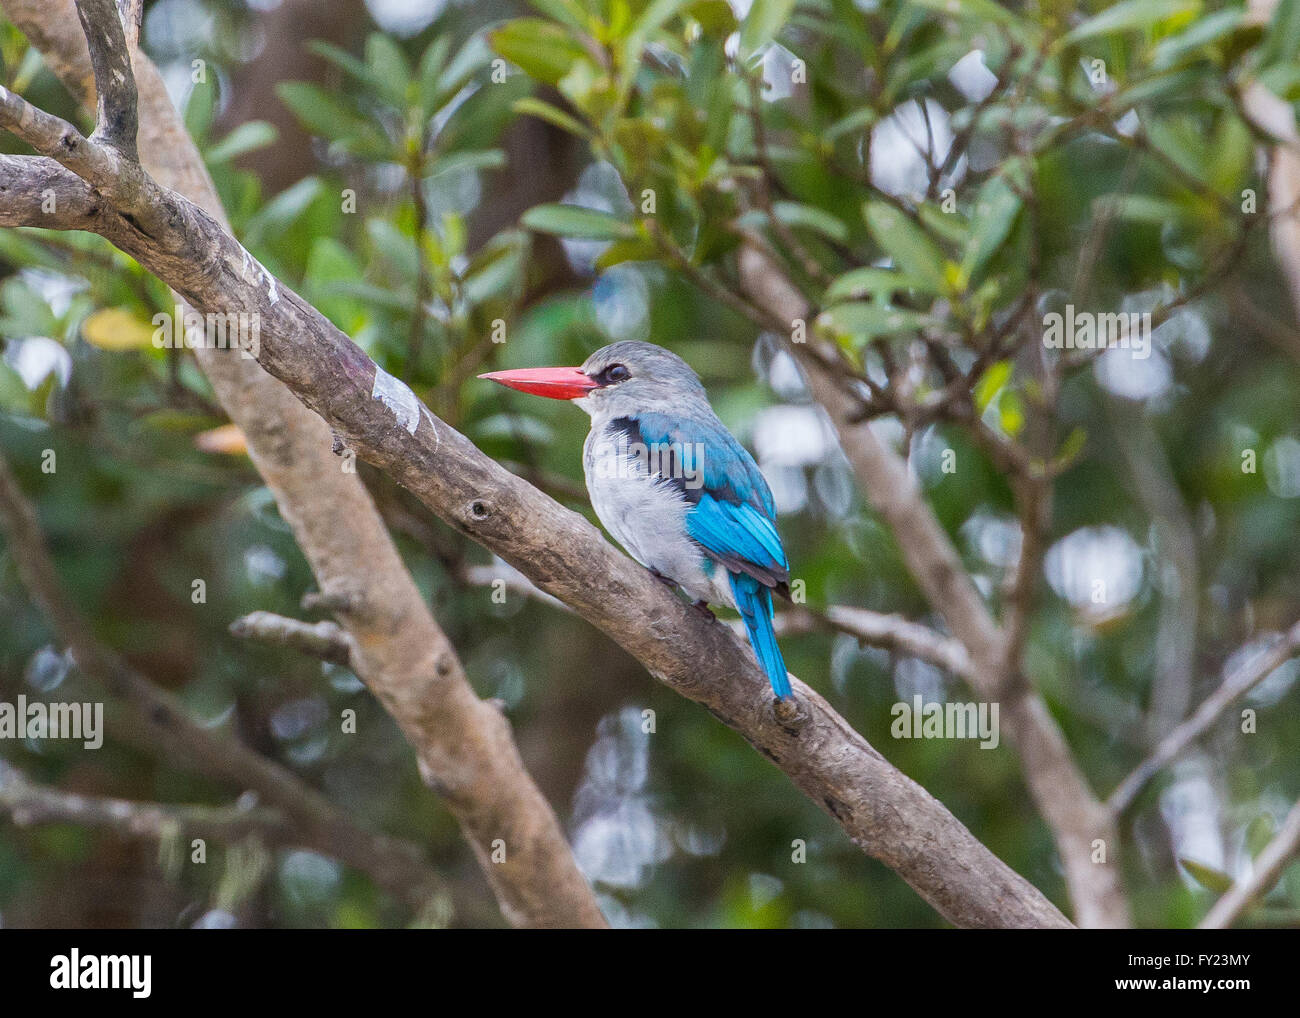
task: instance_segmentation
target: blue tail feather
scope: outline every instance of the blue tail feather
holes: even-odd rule
[[[729,573],[730,585],[756,658],[765,671],[778,698],[783,699],[790,697],[791,692],[786,669],[776,638],[772,623],[773,608],[770,590],[755,578],[746,574]]]

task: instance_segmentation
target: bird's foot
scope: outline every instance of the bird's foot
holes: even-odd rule
[[[708,606],[708,602],[701,599],[692,602],[692,607],[709,619],[716,621],[716,616]]]
[[[654,569],[650,569],[652,576],[661,583],[670,589],[676,591],[677,585],[673,580]]]
[[[811,719],[810,715],[793,695],[783,697],[775,697],[772,703],[773,711],[777,721],[788,731],[793,733],[803,728]]]

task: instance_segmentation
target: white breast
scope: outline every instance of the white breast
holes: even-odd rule
[[[700,549],[686,534],[686,516],[690,506],[680,488],[648,471],[644,460],[628,453],[627,443],[609,437],[604,428],[594,426],[584,446],[584,471],[593,509],[607,531],[641,564],[674,581],[694,599],[731,605],[732,599],[724,570],[708,561]]]

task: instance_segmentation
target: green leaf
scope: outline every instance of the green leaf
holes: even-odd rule
[[[340,47],[324,40],[312,40],[307,43],[307,49],[360,81],[370,85],[379,94],[381,83],[376,80],[371,70],[366,63]]]
[[[268,235],[274,236],[289,228],[324,191],[324,185],[320,179],[310,175],[287,188],[264,205],[254,217],[245,226],[245,240],[251,244]]]
[[[1002,245],[1010,233],[1022,206],[1022,200],[1003,173],[991,178],[980,188],[971,217],[970,241],[962,261],[962,275],[967,280],[973,278]]]
[[[523,225],[538,232],[583,239],[602,240],[633,239],[639,234],[634,226],[606,212],[574,205],[546,204],[529,209],[523,216],[521,221]]]
[[[912,0],[912,5],[963,20],[991,23],[1007,27],[1023,27],[1027,20],[1016,13],[1001,6],[992,0]]]
[[[1198,883],[1203,887],[1217,894],[1222,894],[1228,891],[1233,885],[1232,878],[1218,870],[1190,859],[1180,857],[1179,862],[1193,878]]]
[[[1003,360],[990,365],[979,379],[972,394],[977,408],[982,414],[1011,378],[1013,366],[1010,360]]]
[[[392,144],[373,120],[366,119],[317,86],[304,82],[282,82],[275,86],[277,94],[311,132],[337,142],[346,150],[354,154],[375,158],[398,159]]]
[[[848,114],[831,124],[823,133],[823,138],[827,141],[834,142],[845,135],[867,130],[874,125],[880,117],[874,108],[864,107]]]
[[[575,118],[549,103],[534,97],[524,97],[513,104],[512,109],[517,113],[535,116],[563,130],[583,138],[591,136],[588,128]]]
[[[191,136],[197,140],[205,139],[213,122],[215,98],[215,85],[206,82],[196,84],[191,91],[186,104],[184,119],[187,130]]]
[[[517,66],[536,81],[555,86],[569,73],[576,63],[589,63],[585,50],[569,33],[556,24],[538,19],[523,18],[511,21],[489,34],[489,39],[493,50],[502,57]]]
[[[943,211],[943,207],[932,202],[925,202],[918,206],[916,212],[922,229],[938,242],[945,243],[963,249],[969,240],[969,223],[964,214],[955,209],[950,212]]]
[[[1252,857],[1256,859],[1272,839],[1276,830],[1276,825],[1273,817],[1268,814],[1261,814],[1252,819],[1246,830],[1245,839],[1246,846]]]
[[[273,125],[265,121],[256,120],[245,122],[237,126],[221,140],[210,147],[204,155],[209,163],[220,163],[229,161],[249,152],[268,146],[276,140],[278,133]]]
[[[573,28],[584,32],[588,30],[588,17],[581,4],[575,0],[530,0],[531,5],[554,20],[568,25]]]
[[[1294,62],[1300,50],[1300,0],[1280,0],[1275,9],[1266,35],[1259,49],[1259,67],[1264,68],[1278,62]]]
[[[365,49],[366,65],[370,72],[370,77],[380,95],[396,107],[404,108],[408,100],[408,86],[411,82],[412,72],[409,62],[400,47],[387,34],[376,32],[367,37]]]
[[[1182,218],[1182,209],[1174,202],[1148,195],[1136,194],[1106,194],[1095,199],[1092,208],[1095,216],[1112,215],[1133,222],[1161,225],[1167,222],[1175,222]]]
[[[648,238],[640,237],[616,240],[595,259],[595,266],[602,270],[621,263],[631,261],[651,261],[659,254],[658,250]]]
[[[864,342],[878,336],[916,330],[931,324],[931,319],[923,313],[866,302],[850,302],[836,305],[818,315],[816,324],[839,337],[859,340]]]
[[[838,243],[847,243],[849,239],[849,228],[831,213],[819,208],[791,201],[779,201],[773,204],[773,211],[777,219],[787,225],[806,229],[816,232]]]
[[[450,50],[451,36],[443,34],[436,37],[425,50],[421,57],[417,74],[421,106],[424,112],[431,115],[439,109],[440,80]]]
[[[746,60],[774,38],[788,19],[795,6],[795,0],[754,0],[741,26],[739,45],[739,53],[742,60]]]
[[[418,247],[413,237],[403,232],[387,220],[379,218],[369,218],[364,226],[377,255],[388,262],[407,280],[415,279],[419,266]],[[404,297],[402,301],[404,306],[409,306],[409,302]]]
[[[998,424],[1006,434],[1014,438],[1020,434],[1026,422],[1026,417],[1023,402],[1019,394],[1012,390],[1004,390],[998,401]]]
[[[689,6],[688,15],[700,24],[705,33],[715,37],[725,37],[735,31],[738,23],[731,5],[725,0],[697,0]]]
[[[1220,39],[1236,30],[1244,20],[1244,11],[1240,9],[1229,9],[1212,13],[1197,19],[1183,32],[1163,38],[1153,51],[1152,66],[1156,69],[1163,69],[1173,66],[1186,56]]]
[[[1157,24],[1182,16],[1191,17],[1201,6],[1198,0],[1125,0],[1120,3],[1107,8],[1074,29],[1061,40],[1061,45],[1067,45],[1105,35],[1149,28]]]
[[[425,176],[426,180],[436,179],[446,174],[497,169],[507,164],[504,152],[498,149],[490,150],[457,152],[437,159],[429,169]]]
[[[869,201],[864,207],[864,216],[874,239],[904,273],[918,280],[921,285],[936,293],[945,291],[944,257],[941,251],[925,232],[903,213],[885,202]]]
[[[1199,67],[1183,67],[1144,77],[1112,96],[1111,101],[1115,109],[1127,109],[1140,104],[1163,98],[1179,99],[1190,93],[1203,91],[1205,78]]]
[[[625,70],[630,74],[639,62],[642,51],[647,41],[666,23],[681,13],[682,9],[690,6],[693,0],[652,0],[635,22],[625,42],[624,50]]]
[[[483,35],[477,33],[463,45],[439,77],[436,96],[433,102],[434,108],[441,108],[461,91],[477,73],[489,64],[492,58],[492,51]]]
[[[1203,182],[1207,181],[1207,171],[1210,155],[1206,141],[1196,120],[1189,115],[1163,118],[1149,117],[1144,124],[1146,134],[1152,145],[1188,175]]]
[[[491,298],[511,294],[522,283],[526,266],[526,259],[530,246],[530,237],[524,231],[506,230],[496,236],[477,252],[464,273],[465,295],[471,305],[477,305]]]
[[[886,300],[895,291],[917,288],[915,282],[905,275],[895,270],[872,267],[864,267],[849,271],[835,279],[828,288],[824,296],[824,303],[831,304],[871,296],[878,302]]]

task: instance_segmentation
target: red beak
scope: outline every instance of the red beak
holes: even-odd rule
[[[523,392],[555,399],[568,400],[580,398],[600,386],[578,368],[566,367],[552,367],[492,372],[479,375],[479,378],[491,380],[510,388]]]

